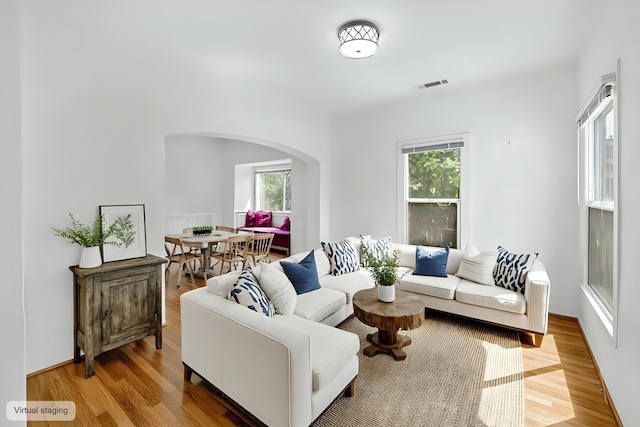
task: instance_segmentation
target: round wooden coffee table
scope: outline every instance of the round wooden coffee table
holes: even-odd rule
[[[378,300],[377,287],[356,292],[353,299],[354,314],[359,320],[368,325],[379,328],[377,333],[367,335],[367,340],[373,343],[363,350],[364,354],[371,357],[381,352],[392,354],[395,360],[405,360],[406,354],[401,348],[411,344],[411,339],[406,336],[397,334],[399,329],[408,330],[418,328],[424,318],[425,309],[424,305],[414,293],[395,289],[395,301],[388,303]]]

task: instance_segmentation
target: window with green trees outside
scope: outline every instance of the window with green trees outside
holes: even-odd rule
[[[255,172],[256,192],[256,210],[277,211],[291,211],[291,169],[285,170],[259,171]]]
[[[416,245],[458,248],[460,188],[460,152],[463,142],[456,142],[403,149],[406,156],[407,186],[406,192],[407,232],[407,243]]]

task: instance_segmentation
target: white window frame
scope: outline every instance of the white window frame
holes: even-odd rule
[[[427,202],[431,199],[409,199],[408,194],[408,155],[404,154],[403,150],[408,148],[444,144],[452,142],[462,142],[464,146],[460,147],[460,192],[459,199],[450,199],[458,204],[458,222],[457,245],[461,250],[469,241],[469,198],[469,167],[470,133],[455,134],[424,138],[413,140],[397,141],[397,148],[397,240],[402,243],[407,243],[408,223],[408,204],[412,201]]]
[[[610,73],[601,77],[577,117],[578,127],[578,150],[579,162],[578,167],[579,205],[581,243],[582,277],[580,288],[612,339],[613,345],[617,347],[619,277],[619,237],[620,233],[619,222],[619,139],[620,98],[618,92],[619,88],[616,79],[616,73]],[[613,289],[612,312],[608,310],[598,294],[589,285],[589,208],[594,208],[613,211],[613,262],[612,273]],[[613,107],[614,121],[613,164],[613,203],[607,202],[593,201],[593,156],[594,120],[610,107]],[[612,84],[614,88],[611,97],[601,102],[597,102],[598,96],[603,87],[608,84]],[[620,67],[618,60],[618,76]]]
[[[291,164],[277,164],[279,165],[260,166],[256,166],[253,171],[254,175],[254,201],[253,205],[255,210],[263,209],[263,207],[258,206],[261,194],[261,189],[259,183],[259,174],[264,173],[283,172],[287,172],[287,171],[291,174],[292,169]],[[275,211],[277,212],[290,213],[290,210]],[[284,194],[283,196],[283,202],[284,200]]]

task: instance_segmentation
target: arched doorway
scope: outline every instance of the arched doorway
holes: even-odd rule
[[[235,196],[235,165],[290,159],[292,172],[291,197],[291,250],[293,254],[318,245],[320,235],[319,162],[314,158],[300,151],[282,144],[254,137],[214,133],[179,133],[165,136],[165,216],[204,212],[214,212],[216,221],[222,224],[232,224],[237,221],[234,216],[237,209],[245,209],[237,204]]]

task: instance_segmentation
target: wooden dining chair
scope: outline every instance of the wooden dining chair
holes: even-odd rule
[[[248,257],[255,267],[262,261],[266,262],[270,262],[269,255],[273,239],[276,234],[270,233],[258,233],[253,236],[248,253]]]
[[[194,247],[192,247],[187,245],[187,252],[197,254],[199,253],[203,253],[201,249]],[[183,228],[183,234],[192,235],[193,235],[193,228]],[[194,259],[193,263],[194,267],[193,268],[195,271],[195,260]],[[186,270],[186,265],[183,265],[183,270]]]
[[[225,249],[225,244],[224,242],[220,242],[213,245],[211,249],[211,254],[218,253],[223,253]],[[218,226],[215,227],[216,231],[222,231],[232,233],[236,233],[236,229],[232,227],[218,225]],[[215,261],[212,259],[213,264],[212,265],[217,263],[219,261]]]
[[[211,255],[211,257],[221,263],[220,270],[221,275],[223,272],[225,263],[229,264],[229,271],[235,266],[241,265],[243,269],[247,264],[247,253],[250,242],[252,238],[252,235],[242,235],[232,236],[225,241],[225,247],[223,252],[217,252]]]
[[[177,287],[179,287],[182,274],[182,270],[185,264],[193,278],[195,268],[195,261],[199,261],[200,265],[204,267],[204,254],[185,251],[182,241],[178,238],[165,236],[165,250],[167,254],[167,265],[165,271],[165,275],[167,282],[170,276],[170,267],[173,262],[179,265]],[[194,269],[191,265],[192,261],[194,264]]]

